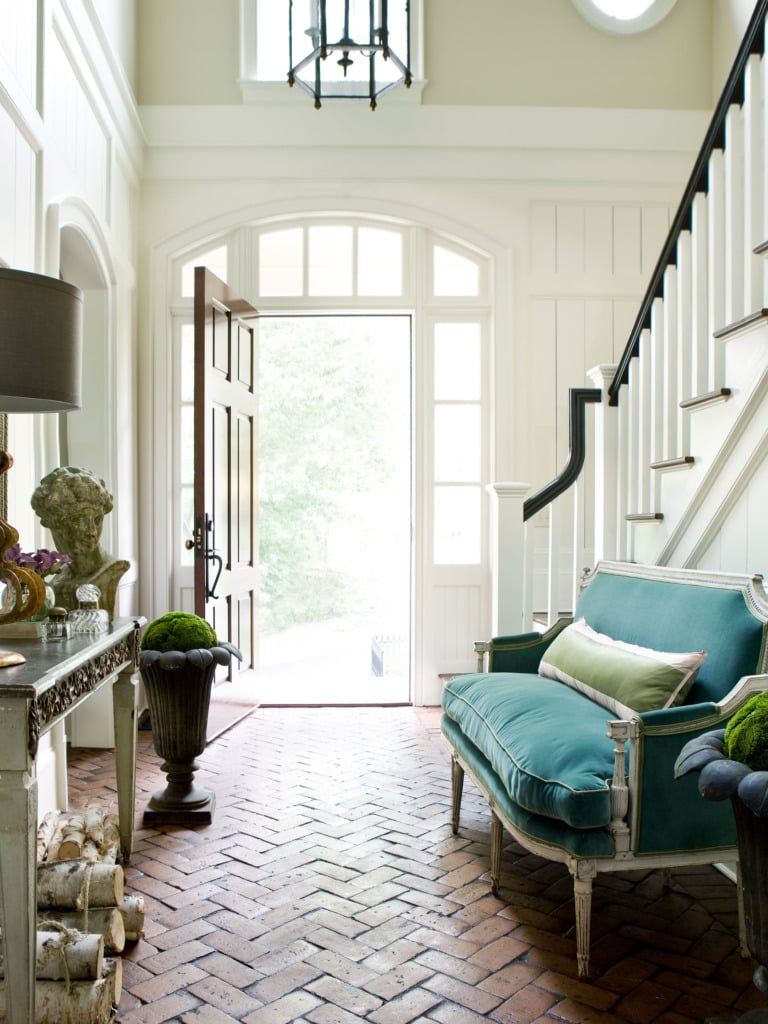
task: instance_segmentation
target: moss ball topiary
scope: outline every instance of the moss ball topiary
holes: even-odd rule
[[[727,758],[744,763],[754,771],[768,771],[768,690],[751,697],[733,717],[726,728],[723,746],[723,752]]]
[[[207,649],[218,646],[218,640],[215,632],[209,623],[200,617],[192,613],[176,611],[164,614],[151,622],[144,633],[141,646],[143,650],[150,650],[162,652],[176,651],[183,652],[202,648]]]

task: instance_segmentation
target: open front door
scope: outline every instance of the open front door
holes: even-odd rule
[[[219,639],[233,642],[243,654],[240,672],[254,670],[258,582],[257,510],[257,426],[258,404],[257,379],[257,311],[205,267],[196,267],[194,297],[195,371],[195,481],[194,492],[195,612],[213,625]],[[236,672],[238,662],[234,661],[229,672]]]

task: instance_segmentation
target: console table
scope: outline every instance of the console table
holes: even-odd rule
[[[0,877],[6,996],[6,1019],[12,1024],[29,1024],[34,1020],[36,923],[37,919],[36,875],[37,792],[36,759],[39,739],[95,691],[108,684],[113,686],[116,776],[122,859],[127,862],[131,852],[134,823],[139,636],[145,618],[115,619],[106,634],[76,634],[70,639],[46,643],[39,640],[16,639],[2,643],[25,656],[25,663],[0,669]]]

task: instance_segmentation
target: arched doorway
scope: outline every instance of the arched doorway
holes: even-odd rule
[[[472,641],[486,632],[489,619],[487,501],[485,487],[491,478],[491,366],[494,260],[487,250],[460,240],[456,234],[379,213],[350,212],[327,214],[295,212],[236,223],[233,214],[220,229],[186,233],[183,246],[179,239],[158,250],[155,282],[172,282],[165,311],[155,308],[155,332],[170,341],[162,350],[155,344],[152,361],[155,389],[161,364],[178,386],[172,398],[171,453],[164,472],[161,456],[155,471],[154,487],[167,490],[173,503],[173,524],[164,554],[171,569],[170,603],[185,608],[192,601],[184,576],[185,491],[190,485],[180,458],[184,439],[183,369],[191,319],[192,270],[203,263],[261,310],[265,324],[272,318],[299,316],[403,315],[412,318],[412,451],[412,695],[416,703],[438,703],[441,673],[473,668]],[[158,571],[153,582],[158,595],[166,584]],[[157,537],[158,554],[165,541]]]

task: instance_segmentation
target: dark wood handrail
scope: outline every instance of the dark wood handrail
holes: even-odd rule
[[[768,0],[757,0],[749,25],[706,133],[691,174],[657,262],[622,356],[608,391],[610,405],[617,405],[620,387],[627,382],[631,359],[638,355],[641,332],[650,326],[652,304],[656,298],[662,296],[664,273],[668,265],[676,263],[678,238],[681,232],[690,229],[692,205],[697,192],[707,192],[709,159],[714,149],[723,149],[725,144],[725,123],[728,110],[732,104],[744,104],[744,72],[750,55],[764,53],[764,23],[768,9]]]
[[[523,503],[523,521],[528,520],[570,487],[578,477],[584,464],[586,449],[586,417],[585,404],[600,402],[603,395],[601,389],[582,388],[570,388],[569,393],[569,454],[565,467],[559,475]]]

